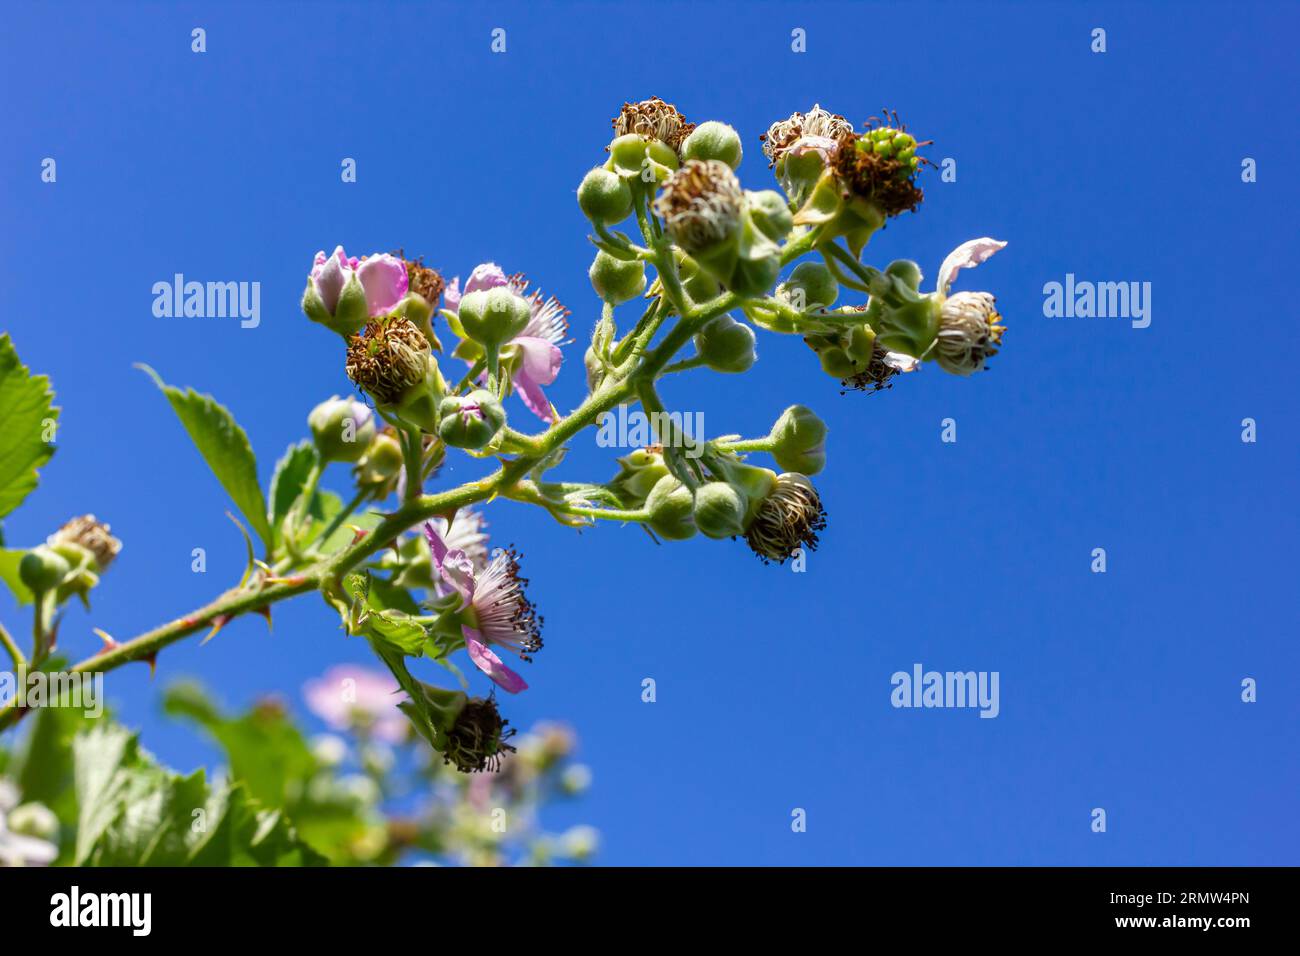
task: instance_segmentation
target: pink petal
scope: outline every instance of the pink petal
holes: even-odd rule
[[[374,317],[388,313],[405,297],[408,287],[408,278],[405,265],[395,257],[386,253],[370,256],[357,266],[357,273],[365,291],[370,315]]]
[[[517,392],[527,408],[545,422],[552,423],[554,418],[550,403],[539,385],[520,370],[512,379]]]
[[[426,521],[423,526],[425,535],[429,543],[433,561],[441,577],[460,594],[466,604],[472,601],[476,588],[472,561],[463,550],[448,550],[444,541],[432,522]]]
[[[563,357],[561,350],[555,345],[545,339],[527,336],[518,336],[510,342],[518,347],[522,355],[522,361],[519,372],[537,384],[548,385],[554,382],[562,365]]]
[[[938,276],[937,290],[941,296],[945,296],[958,271],[963,268],[971,268],[986,261],[995,253],[1007,245],[1006,241],[1000,241],[987,237],[970,240],[960,245],[947,256],[941,265]]]
[[[501,660],[488,646],[481,641],[479,633],[465,625],[462,629],[466,642],[467,651],[473,663],[495,683],[508,693],[517,693],[529,687],[523,678],[508,667]]]
[[[476,291],[485,291],[508,284],[508,280],[501,268],[493,262],[479,264],[471,273],[461,294]]]
[[[312,272],[312,277],[316,290],[328,312],[332,315],[336,308],[342,290],[349,277],[349,271],[343,258],[342,246],[336,249],[335,254],[327,258],[318,252]]]
[[[444,305],[447,310],[454,312],[458,312],[459,305],[462,295],[459,285],[459,278],[457,275],[446,288],[443,293]]]

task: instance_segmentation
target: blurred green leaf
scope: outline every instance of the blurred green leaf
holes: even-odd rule
[[[0,580],[4,581],[14,595],[19,604],[31,604],[33,597],[32,593],[21,580],[18,571],[18,566],[25,552],[20,550],[0,549]]]
[[[191,389],[182,390],[166,384],[153,369],[145,365],[139,365],[153,380],[166,397],[194,443],[223,487],[269,550],[274,546],[273,534],[267,516],[267,507],[258,481],[256,460],[247,436],[228,410],[209,395],[202,395]]]
[[[12,512],[38,484],[37,469],[49,459],[55,450],[53,444],[45,439],[46,422],[57,420],[59,410],[52,407],[53,394],[47,377],[33,375],[20,362],[8,333],[0,334],[0,407],[3,411],[3,426],[0,430],[0,518]]]

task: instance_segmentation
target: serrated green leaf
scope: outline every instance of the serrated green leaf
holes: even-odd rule
[[[270,506],[269,523],[274,533],[278,536],[281,523],[301,493],[309,474],[318,462],[318,453],[310,441],[305,440],[289,447],[282,458],[277,462],[269,491]]]
[[[7,585],[20,605],[30,604],[33,599],[32,593],[22,581],[18,571],[18,567],[25,552],[18,550],[0,549],[0,579]]]
[[[228,410],[209,395],[202,395],[191,389],[182,390],[166,384],[154,370],[145,365],[139,365],[154,381],[167,398],[187,432],[224,489],[269,550],[274,547],[274,536],[267,518],[267,507],[257,476],[256,460],[247,436]]]
[[[37,469],[53,455],[54,447],[46,438],[47,423],[58,419],[59,409],[52,407],[53,394],[46,376],[33,375],[20,362],[8,333],[0,334],[0,407],[3,411],[3,425],[0,429],[0,518],[12,512],[38,484]]]

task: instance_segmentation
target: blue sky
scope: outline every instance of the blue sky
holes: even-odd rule
[[[694,120],[725,119],[742,132],[748,189],[773,184],[756,137],[773,121],[817,102],[858,122],[889,106],[958,169],[955,183],[925,172],[926,203],[872,240],[868,261],[916,258],[930,277],[959,241],[990,234],[1010,245],[956,286],[995,292],[1009,329],[991,370],[964,381],[929,366],[881,395],[843,394],[798,339],[761,334],[755,371],[731,378],[698,371],[664,384],[668,405],[702,413],[710,433],[762,434],[787,404],[807,403],[830,424],[829,467],[817,479],[831,522],[805,573],[761,565],[741,543],[698,540],[660,548],[636,529],[604,526],[577,535],[522,504],[491,507],[495,543],[518,545],[546,622],[546,647],[527,673],[533,689],[505,704],[515,725],[555,717],[574,725],[596,777],[589,798],[552,816],[556,826],[585,819],[602,829],[606,864],[1291,864],[1298,862],[1297,474],[1294,282],[1296,7],[1279,4],[625,4],[114,4],[6,4],[3,125],[0,314],[24,362],[52,377],[63,409],[58,451],[26,506],[5,522],[9,545],[35,543],[73,513],[95,512],[126,542],[90,613],[69,614],[60,645],[78,658],[96,649],[92,626],[125,638],[198,605],[239,577],[243,544],[224,515],[227,503],[162,398],[132,362],[219,397],[248,431],[266,476],[317,400],[347,389],[339,344],[297,310],[310,255],[341,242],[354,254],[400,247],[453,276],[488,258],[527,275],[571,308],[575,341],[550,398],[565,411],[585,394],[580,355],[599,308],[585,275],[592,251],[572,192],[609,139],[609,120],[623,102],[659,94]],[[156,713],[163,679],[199,674],[231,705],[298,688],[333,662],[367,659],[320,601],[309,597],[276,608],[273,637],[259,617],[236,622],[205,648],[187,641],[162,654],[157,683],[141,664],[109,675],[109,698],[163,760],[184,767],[216,759],[209,747]],[[919,662],[928,669],[998,671],[1001,714],[892,708],[890,676]],[[180,272],[190,279],[261,282],[262,322],[153,317],[151,286]],[[1043,316],[1043,286],[1070,273],[1082,280],[1151,282],[1152,322]],[[575,442],[563,476],[602,481],[616,469],[590,430]],[[190,572],[191,548],[207,549],[208,574]],[[358,182],[340,182],[342,158],[357,159]],[[207,53],[190,52],[192,28],[207,29]],[[1240,701],[1243,678],[1258,680],[1258,703]],[[468,462],[442,472],[449,484],[475,474]],[[42,158],[57,159],[57,183],[41,183]],[[1107,833],[1090,832],[1092,808],[1106,808]],[[657,680],[657,703],[641,702],[642,678]],[[940,441],[942,419],[956,419],[957,443]],[[807,833],[791,832],[792,809],[807,810]],[[1096,547],[1107,549],[1107,573],[1089,571]],[[807,53],[791,52],[792,29],[806,29]],[[1257,160],[1258,182],[1242,183],[1243,158]],[[1257,420],[1258,442],[1240,440],[1245,417]],[[489,50],[495,27],[507,30],[504,55]],[[1106,29],[1107,52],[1090,52],[1095,27]],[[25,629],[6,594],[0,616]]]

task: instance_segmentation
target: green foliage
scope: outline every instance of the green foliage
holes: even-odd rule
[[[269,489],[269,507],[268,522],[278,542],[281,532],[281,524],[290,511],[294,503],[302,493],[311,472],[318,464],[319,457],[311,441],[304,440],[289,447],[276,465]]]
[[[18,550],[0,549],[0,580],[4,581],[20,604],[30,604],[33,598],[32,592],[23,582],[19,574],[19,565],[26,552]]]
[[[0,333],[0,407],[3,411],[4,420],[0,433],[0,518],[12,512],[38,484],[37,469],[51,457],[55,448],[45,437],[46,422],[56,420],[60,411],[52,406],[53,394],[46,376],[33,375],[20,362],[9,335]]]
[[[192,440],[224,489],[269,550],[274,547],[274,537],[267,515],[267,507],[258,481],[256,459],[246,434],[227,409],[209,395],[202,395],[191,389],[182,390],[166,384],[152,368],[140,365],[164,394]]]

